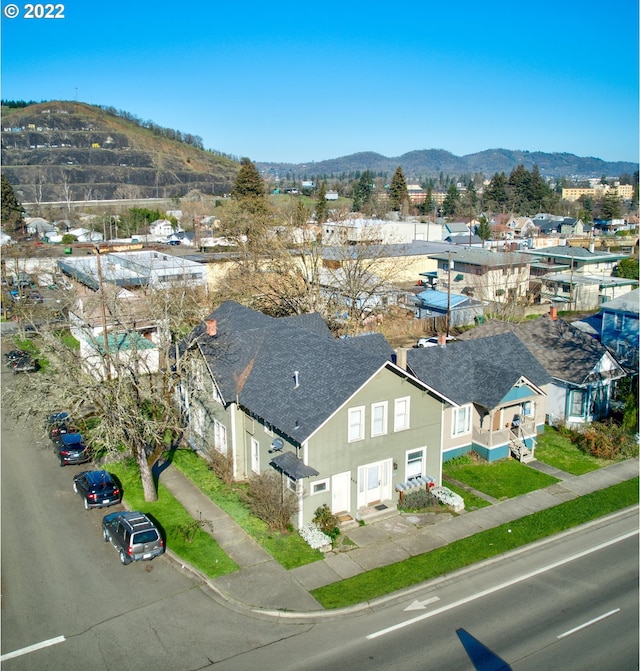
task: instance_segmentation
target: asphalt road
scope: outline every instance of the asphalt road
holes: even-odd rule
[[[98,669],[102,670],[145,669],[180,671],[210,668],[223,671],[358,669],[430,669],[464,671],[474,669],[460,637],[486,645],[489,663],[501,659],[516,671],[547,669],[638,669],[638,514],[636,510],[490,562],[390,598],[374,608],[311,622],[282,617],[274,619],[234,610],[214,599],[208,590],[167,556],[122,567],[112,546],[102,541],[100,526],[103,510],[85,510],[79,497],[72,492],[72,476],[84,466],[60,467],[41,426],[16,426],[3,403],[1,469],[2,575],[1,650],[3,671]],[[2,385],[10,385],[12,376],[2,364]],[[485,664],[483,671],[501,667]]]

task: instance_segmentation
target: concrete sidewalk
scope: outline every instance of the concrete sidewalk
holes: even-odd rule
[[[304,612],[323,610],[321,605],[309,594],[310,590],[427,552],[450,543],[586,494],[635,477],[639,474],[638,459],[631,459],[579,476],[574,476],[533,461],[531,466],[555,476],[562,481],[546,488],[457,516],[446,514],[416,515],[395,514],[343,532],[354,544],[348,552],[329,552],[322,560],[287,571],[264,550],[235,522],[173,466],[162,471],[160,480],[194,518],[212,522],[210,532],[221,547],[239,566],[237,572],[206,582],[222,597],[239,605],[266,610]]]

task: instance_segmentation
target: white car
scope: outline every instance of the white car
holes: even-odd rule
[[[416,346],[420,348],[427,347],[434,347],[439,345],[439,336],[434,336],[432,337],[427,337],[418,339]],[[456,339],[452,336],[446,336],[446,342],[456,341],[454,340]]]

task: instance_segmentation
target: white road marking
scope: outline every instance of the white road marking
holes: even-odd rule
[[[570,635],[580,630],[590,626],[595,623],[607,618],[616,613],[620,611],[620,608],[617,608],[587,622],[557,636],[558,639],[561,639]]]
[[[421,601],[419,600],[415,600],[408,606],[403,610],[406,611],[422,609],[425,609],[427,605],[439,601],[439,597],[435,596]]]
[[[482,591],[448,605],[420,615],[406,621],[378,631],[366,636],[366,639],[371,640],[447,611],[524,581],[548,571],[593,553],[631,537],[637,535],[640,531],[634,530],[571,556],[517,577],[497,586]]]
[[[0,657],[0,661],[3,661],[14,658],[54,645],[64,642],[66,640],[64,636],[58,636],[58,637],[46,640],[18,650],[4,654]]]

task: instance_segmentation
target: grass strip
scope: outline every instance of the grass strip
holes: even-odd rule
[[[107,464],[107,469],[119,479],[122,486],[126,503],[128,508],[148,514],[164,533],[167,547],[191,565],[210,578],[215,578],[238,570],[238,566],[225,553],[211,535],[198,526],[194,527],[194,520],[183,507],[161,483],[158,489],[158,502],[145,502],[139,472],[136,467],[119,462]]]
[[[348,579],[313,590],[311,594],[326,609],[340,608],[364,602],[459,569],[590,521],[637,503],[638,499],[638,478],[609,487],[586,495],[455,542],[427,553],[413,557],[398,563],[372,570]]]
[[[176,450],[171,457],[173,465],[195,484],[202,492],[227,513],[278,562],[286,569],[291,569],[320,560],[323,556],[320,551],[312,549],[296,531],[285,533],[270,530],[267,524],[253,515],[242,500],[242,493],[246,486],[237,484],[226,485],[210,470],[205,460],[191,450]]]

